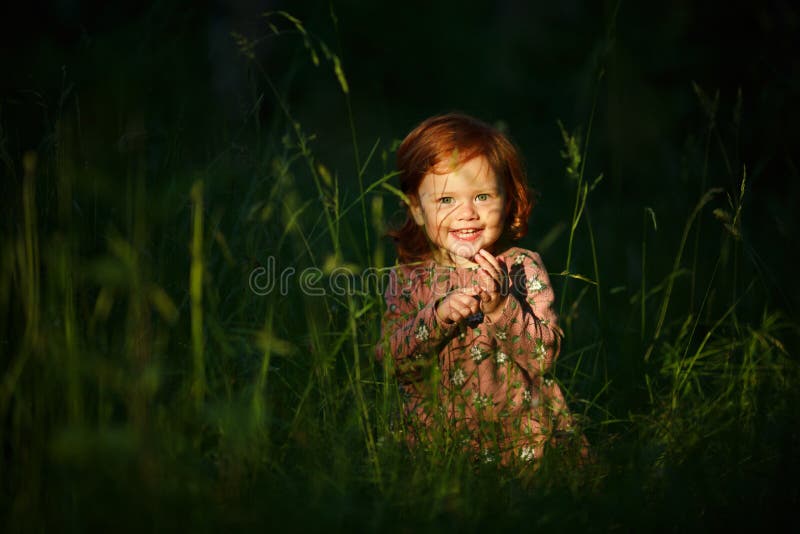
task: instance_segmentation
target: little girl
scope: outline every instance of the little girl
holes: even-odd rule
[[[561,333],[553,307],[554,293],[539,254],[511,245],[525,234],[532,201],[517,150],[501,132],[486,124],[463,114],[447,114],[426,119],[405,138],[397,152],[401,189],[408,199],[408,216],[403,226],[390,234],[396,242],[400,264],[393,269],[385,295],[387,308],[383,321],[383,339],[376,349],[379,360],[391,357],[404,395],[410,443],[430,442],[434,436],[468,445],[487,462],[499,461],[505,464],[534,462],[553,439],[572,432],[571,420],[560,388],[548,374],[560,350]]]

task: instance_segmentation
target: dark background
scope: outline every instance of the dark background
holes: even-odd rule
[[[797,248],[796,229],[799,63],[796,48],[800,15],[790,2],[668,2],[646,5],[634,2],[410,2],[400,5],[354,2],[152,2],[61,2],[9,3],[2,14],[2,121],[11,157],[43,144],[61,106],[79,104],[85,153],[100,161],[133,129],[146,131],[152,152],[178,138],[185,157],[203,167],[217,155],[219,140],[237,139],[244,148],[257,140],[238,134],[244,125],[267,125],[281,114],[270,94],[254,105],[264,88],[235,45],[231,31],[257,40],[256,60],[283,91],[296,119],[320,136],[314,150],[346,181],[353,173],[352,140],[345,101],[328,64],[313,67],[298,35],[271,36],[261,13],[282,8],[303,20],[309,31],[340,54],[351,91],[352,108],[361,158],[379,137],[386,148],[427,115],[458,109],[504,126],[525,154],[532,183],[542,195],[533,217],[532,241],[570,209],[573,197],[559,155],[562,142],[556,121],[561,120],[569,131],[586,128],[596,98],[596,109],[586,170],[587,180],[603,172],[605,179],[594,195],[593,207],[599,242],[612,243],[619,229],[641,224],[641,208],[651,206],[660,218],[682,220],[705,187],[718,186],[735,193],[746,165],[748,177],[744,226],[753,259],[765,273],[781,306],[791,306],[799,285],[783,258]],[[702,180],[702,157],[709,121],[691,83],[695,82],[710,99],[718,92],[719,102],[710,145],[708,179]],[[601,257],[621,276],[610,285],[626,284],[638,268],[634,251],[621,247]],[[738,91],[742,91],[740,126],[734,120]],[[663,224],[664,240],[681,229]],[[331,5],[338,21],[338,33],[330,15]]]
[[[219,517],[290,511],[299,523],[365,517],[393,527],[426,507],[452,529],[478,515],[486,522],[509,509],[518,511],[507,519],[590,525],[596,512],[616,528],[639,516],[644,528],[656,521],[707,527],[778,522],[798,507],[797,341],[800,286],[796,272],[798,181],[799,9],[789,2],[323,2],[61,2],[5,3],[0,10],[0,204],[3,210],[0,309],[3,385],[3,476],[0,514],[10,510],[21,526],[46,517],[88,519],[128,508],[145,524],[149,516],[128,505],[138,499],[183,523],[185,510],[201,526],[227,502]],[[378,188],[360,210],[357,166],[377,147],[362,179],[368,186],[393,169],[393,145],[423,118],[451,109],[471,113],[505,130],[520,147],[539,199],[522,245],[540,252],[551,274],[567,270],[600,280],[599,288],[553,276],[566,336],[557,371],[606,473],[586,497],[557,468],[538,478],[555,492],[529,493],[548,513],[519,499],[516,487],[491,474],[478,485],[472,476],[410,457],[401,446],[381,452],[396,493],[378,494],[365,472],[369,469],[347,354],[356,348],[368,395],[389,384],[371,357],[380,326],[380,296],[363,295],[372,308],[358,319],[358,338],[330,350],[330,340],[351,328],[351,311],[335,298],[255,297],[246,291],[247,275],[273,253],[282,267],[322,266],[335,242],[322,219],[332,194],[316,190],[307,163],[324,164],[338,180],[342,203],[355,205],[342,222],[340,261],[369,266],[386,221],[370,218],[370,203],[382,197],[388,222],[404,216],[398,198]],[[604,176],[592,192],[565,265],[577,182],[566,174],[560,123],[588,143],[584,181]],[[195,333],[188,280],[196,235],[206,239],[197,255],[204,274],[203,326]],[[740,239],[731,239],[713,210],[734,212],[746,167]],[[711,188],[720,189],[690,227],[681,262],[675,265],[682,233],[698,200]],[[389,436],[391,405],[362,404],[379,431]],[[287,19],[262,13],[282,9],[301,20],[321,64],[314,66],[302,35]],[[321,43],[340,57],[350,92],[344,95]],[[668,277],[677,279],[664,326],[655,326]],[[296,353],[268,362],[265,348],[276,336]],[[332,388],[299,400],[298,393],[330,371]],[[302,230],[285,231],[287,214],[306,201]],[[192,372],[208,370],[208,393],[196,403]],[[298,158],[294,121],[309,139],[310,155]],[[34,223],[24,221],[23,195],[35,191]],[[37,173],[23,171],[24,154],[38,153]],[[266,363],[271,379],[263,394],[254,388]],[[4,390],[19,361],[19,382]],[[311,236],[314,259],[300,241]],[[98,494],[123,505],[104,507]],[[116,299],[102,313],[102,295]],[[641,287],[653,294],[641,307]],[[392,243],[382,240],[390,266]],[[152,288],[163,289],[160,308]]]

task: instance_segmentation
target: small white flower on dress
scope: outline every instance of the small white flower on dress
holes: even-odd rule
[[[542,290],[546,287],[544,283],[540,281],[538,277],[534,277],[529,280],[527,284],[528,290],[533,292]]]
[[[544,378],[544,384],[549,387],[553,385],[554,382],[552,378],[546,377],[548,378]]]
[[[522,395],[523,402],[530,403],[532,399],[532,397],[531,393],[528,389],[524,389]]]
[[[457,386],[462,386],[466,381],[466,374],[463,369],[458,368],[453,372],[451,380],[453,384]]]
[[[535,456],[534,447],[525,445],[521,447],[520,452],[520,457],[522,461],[529,462],[534,460]]]
[[[543,341],[540,339],[536,341],[534,349],[534,353],[537,359],[541,361],[545,359],[547,353],[547,349]]]
[[[416,334],[416,340],[423,342],[428,340],[430,336],[429,331],[425,324],[420,324],[417,329]]]
[[[503,341],[507,339],[507,335],[505,331],[501,330],[500,330],[495,333],[495,337],[499,340]]]
[[[492,398],[488,395],[481,395],[476,392],[473,398],[473,403],[476,409],[481,410],[492,406]]]
[[[412,359],[416,360],[420,360],[423,357],[421,353],[417,352],[413,354],[412,355]]]
[[[517,255],[514,261],[514,265],[518,265],[524,263],[526,256],[527,255],[522,254],[518,254],[520,255]]]
[[[477,362],[481,362],[486,356],[486,352],[482,350],[479,346],[475,345],[470,348],[470,354],[473,361]]]
[[[483,463],[488,464],[495,463],[496,459],[494,455],[489,449],[485,448],[484,448],[481,453]]]
[[[496,355],[496,361],[498,364],[502,364],[509,360],[507,354],[501,351],[497,351],[499,352]]]

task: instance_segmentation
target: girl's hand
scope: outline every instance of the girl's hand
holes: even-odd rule
[[[452,292],[442,299],[434,310],[439,321],[445,324],[453,324],[458,323],[479,312],[480,310],[480,299],[479,295],[483,292],[480,287],[460,289]]]
[[[481,268],[478,272],[478,280],[481,291],[479,294],[480,298],[480,307],[485,314],[490,314],[503,305],[508,297],[508,278],[507,269],[504,262],[499,258],[495,257],[486,250],[482,249],[474,256],[474,261],[479,264]]]

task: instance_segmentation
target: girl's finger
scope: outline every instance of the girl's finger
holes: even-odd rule
[[[477,299],[470,297],[465,303],[469,315],[476,313],[479,308],[480,299]]]
[[[458,308],[465,317],[477,312],[479,301],[471,296],[463,295],[458,295]]]
[[[494,264],[488,260],[484,254],[482,254],[483,250],[475,255],[475,261],[480,265],[481,269],[489,274],[493,278],[499,274],[499,268]]]
[[[491,254],[488,250],[484,249],[480,249],[478,253],[479,255],[494,266],[499,268],[498,258]]]
[[[476,297],[478,302],[478,308],[481,309],[483,303],[490,303],[494,300],[496,293],[495,291],[488,291],[484,290]]]
[[[482,257],[486,259],[486,261],[492,265],[499,274],[503,270],[500,264],[498,259],[490,253],[484,249],[480,249],[479,253]]]
[[[484,292],[496,292],[501,286],[501,278],[499,275],[492,272],[486,269],[482,268],[479,271],[479,284]]]
[[[467,296],[471,298],[479,293],[482,289],[478,286],[468,286],[459,289],[457,294]]]
[[[464,307],[465,307],[463,303],[459,301],[454,300],[449,303],[449,308],[450,316],[456,322],[462,318]]]
[[[448,299],[448,304],[450,313],[456,315],[459,319],[463,311],[466,306],[466,302],[461,299],[461,295],[453,293]]]
[[[502,287],[504,276],[503,271],[496,261],[493,263],[480,254],[476,254],[477,261],[481,267],[481,269],[498,287]]]
[[[495,279],[496,275],[494,267],[479,254],[475,254],[474,258],[479,267],[478,271],[477,271],[479,279],[486,277],[493,280]]]
[[[491,300],[492,296],[492,292],[491,291],[483,290],[482,288],[481,292],[474,298],[477,298],[479,302],[486,302]]]
[[[489,253],[488,251],[481,249],[478,255],[482,255],[486,261],[492,265],[497,275],[496,282],[497,280],[500,291],[504,293],[507,291],[508,285],[508,271],[506,267],[505,262],[502,258],[496,257]]]

